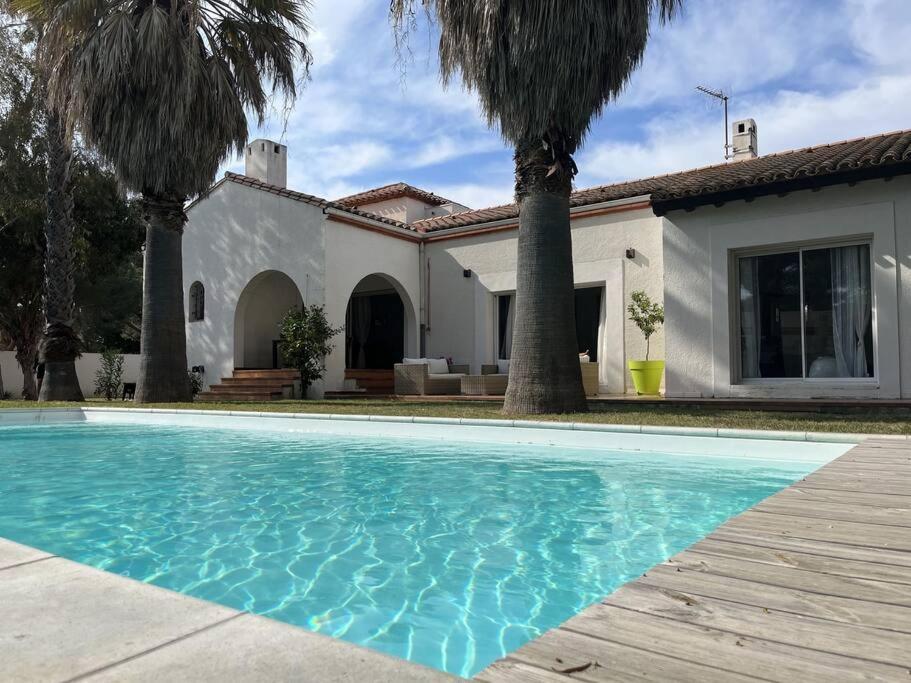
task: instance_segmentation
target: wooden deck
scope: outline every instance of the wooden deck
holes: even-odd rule
[[[714,533],[532,642],[481,672],[476,679],[490,683],[566,681],[837,681],[911,681],[911,442],[868,440],[802,480],[719,527]]]
[[[625,406],[649,408],[695,408],[817,413],[822,412],[848,412],[878,410],[907,412],[911,416],[911,399],[830,399],[824,398],[802,399],[722,398],[668,398],[661,396],[611,395],[588,396],[589,405],[596,410],[600,406]],[[348,400],[368,398],[399,401],[405,403],[467,403],[478,402],[502,405],[504,397],[492,395],[437,395],[433,396],[399,395],[389,393],[371,392],[330,391],[325,394],[326,399]]]

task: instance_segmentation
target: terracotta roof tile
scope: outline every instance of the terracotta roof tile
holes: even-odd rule
[[[410,226],[402,222],[363,211],[312,195],[269,184],[241,174],[226,172],[225,179],[232,182],[262,190],[277,195],[323,208],[333,208],[340,211],[390,225],[394,227],[412,230]]]
[[[411,197],[434,206],[438,206],[449,203],[454,203],[449,200],[429,192],[405,183],[399,182],[376,188],[334,200],[338,204],[350,207],[355,207],[401,197]]]
[[[689,199],[691,204],[708,203],[724,193],[749,192],[763,194],[788,189],[780,186],[803,179],[824,178],[831,183],[839,182],[839,176],[869,168],[873,177],[911,173],[911,129],[767,155],[756,158],[575,191],[570,198],[571,207],[577,207],[650,194],[655,210],[675,208],[674,204]],[[427,232],[479,224],[518,217],[518,207],[514,204],[425,219],[410,224],[418,231]]]

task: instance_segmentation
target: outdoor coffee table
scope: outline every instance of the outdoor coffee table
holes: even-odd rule
[[[464,395],[504,395],[506,391],[508,376],[505,374],[488,374],[486,375],[466,375],[461,378],[461,393]]]

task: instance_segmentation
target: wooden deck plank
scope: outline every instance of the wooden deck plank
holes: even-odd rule
[[[561,625],[485,670],[479,677],[489,682],[578,680],[593,681],[642,680],[733,680],[814,681],[911,681],[911,442],[882,439],[866,441],[799,482],[722,525],[709,536]],[[585,671],[569,674],[556,672],[564,662],[568,668],[592,663]]]
[[[721,527],[708,537],[715,540],[737,543],[745,543],[770,549],[787,551],[793,550],[840,559],[879,563],[897,567],[911,567],[911,553],[882,549],[873,549],[865,547],[795,537],[773,531],[768,532],[736,530]]]
[[[775,499],[763,502],[753,508],[752,512],[793,516],[801,516],[833,520],[901,527],[905,528],[911,534],[911,508],[891,507],[874,507],[845,503],[815,501],[811,507],[805,503],[776,497]]]
[[[839,548],[823,549],[831,555],[797,551],[789,549],[779,549],[723,540],[713,536],[697,543],[688,549],[691,552],[755,561],[829,574],[911,585],[911,567],[905,567],[845,558],[839,555]],[[808,550],[820,550],[815,547]],[[836,553],[835,558],[830,553]]]
[[[835,596],[792,588],[765,584],[742,578],[674,569],[663,566],[656,567],[638,581],[644,584],[690,594],[749,604],[758,607],[847,623],[907,633],[911,633],[911,610],[905,607],[878,603],[872,603],[844,596]]]
[[[911,511],[911,494],[904,496],[897,495],[885,496],[873,493],[838,491],[803,487],[798,483],[763,501],[770,502],[773,498],[777,501],[802,501],[806,503],[813,503],[817,502],[856,505],[863,505],[869,507],[901,508]],[[812,505],[807,505],[806,510],[812,510]]]
[[[718,669],[712,666],[690,662],[673,656],[640,649],[564,629],[554,629],[514,653],[506,660],[522,667],[523,672],[531,670],[545,672],[551,676],[543,680],[567,681],[567,675],[558,672],[586,667],[571,674],[571,679],[593,683],[622,680],[668,680],[698,683],[718,676]],[[756,681],[755,677],[726,672],[723,679],[737,682]],[[489,669],[484,672],[482,680],[525,680],[519,679],[487,678]],[[598,659],[592,659],[589,654],[596,648]]]
[[[747,512],[727,522],[725,526],[731,530],[758,531],[772,531],[795,537],[876,548],[890,549],[911,552],[911,535],[906,528],[842,521],[820,519],[806,516],[786,515],[771,515],[755,512]]]
[[[748,636],[741,633],[698,625],[683,621],[656,616],[605,604],[592,606],[560,627],[559,632],[568,630],[611,641],[644,648],[689,662],[710,666],[731,672],[779,681],[869,681],[871,673],[888,679],[907,674],[907,668],[864,661],[862,670],[852,658]]]
[[[606,604],[695,624],[743,634],[750,637],[888,664],[911,666],[911,634],[904,633],[884,635],[879,629],[773,610],[761,607],[679,592],[668,589],[634,582],[616,591]]]

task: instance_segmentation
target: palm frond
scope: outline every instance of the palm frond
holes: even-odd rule
[[[270,91],[292,101],[300,83],[299,70],[307,77],[312,58],[305,42],[310,0],[14,0],[22,11],[42,16],[47,23],[41,55],[51,74],[48,93],[54,106],[66,113],[69,127],[79,129],[83,139],[109,160],[126,186],[133,191],[184,198],[202,192],[211,184],[218,167],[231,153],[242,151],[248,135],[247,111],[262,122],[270,106]]]
[[[683,0],[462,0],[420,0],[437,22],[440,31],[439,52],[442,79],[447,83],[459,75],[467,88],[477,93],[489,124],[498,127],[505,138],[514,144],[544,138],[550,130],[558,130],[563,138],[579,144],[594,117],[623,91],[631,75],[642,60],[652,21],[671,19]],[[418,15],[415,0],[390,0],[390,15],[398,39],[407,34]]]

